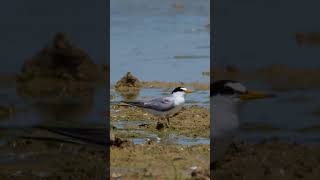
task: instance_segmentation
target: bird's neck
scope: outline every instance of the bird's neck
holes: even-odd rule
[[[211,117],[211,122],[213,126],[213,128],[215,132],[213,133],[218,133],[228,131],[232,131],[238,128],[239,124],[238,117],[238,103],[233,100],[232,98],[221,96],[216,96],[211,99],[212,101],[211,106],[212,104]]]
[[[181,93],[177,92],[178,93],[173,93],[172,96],[174,99],[175,104],[178,105],[183,104],[185,101],[184,95],[185,97],[185,95]]]
[[[212,98],[212,105],[214,109],[219,110],[226,110],[230,112],[237,113],[239,105],[240,104],[231,98],[222,96],[214,96],[216,97]]]

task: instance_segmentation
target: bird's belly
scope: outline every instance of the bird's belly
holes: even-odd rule
[[[182,106],[181,105],[174,108],[169,111],[168,110],[168,115],[172,115],[175,114],[181,110]]]
[[[150,109],[145,109],[146,112],[147,110],[147,112],[157,116],[164,117],[174,114],[181,110],[182,106],[176,106],[178,107],[174,107],[174,108],[167,111],[158,111]]]

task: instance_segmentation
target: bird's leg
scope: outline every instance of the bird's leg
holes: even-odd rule
[[[161,123],[162,118],[160,116],[157,120],[157,124]]]
[[[169,116],[166,117],[167,122],[167,126],[169,129],[170,125]]]
[[[161,117],[160,119],[162,124],[164,123],[164,121],[165,117]]]
[[[158,130],[162,130],[160,129],[164,128],[164,125],[162,121],[163,119],[163,117],[159,117],[158,121],[157,122],[156,129]]]

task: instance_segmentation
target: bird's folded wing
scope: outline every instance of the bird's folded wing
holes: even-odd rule
[[[147,101],[143,101],[129,102],[125,102],[128,104],[139,107],[143,108],[150,109],[158,111],[167,111],[173,108],[174,108],[174,102],[169,98],[157,98]]]

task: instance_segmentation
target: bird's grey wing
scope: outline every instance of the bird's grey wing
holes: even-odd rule
[[[125,102],[128,104],[143,108],[155,110],[160,111],[167,111],[173,108],[174,108],[174,103],[171,98],[167,97],[163,97],[165,98],[157,98],[145,101]]]
[[[167,111],[173,108],[174,108],[174,102],[171,98],[167,97],[163,97],[165,98],[156,98],[151,100],[147,102],[146,103],[149,108],[154,110],[163,111]]]

